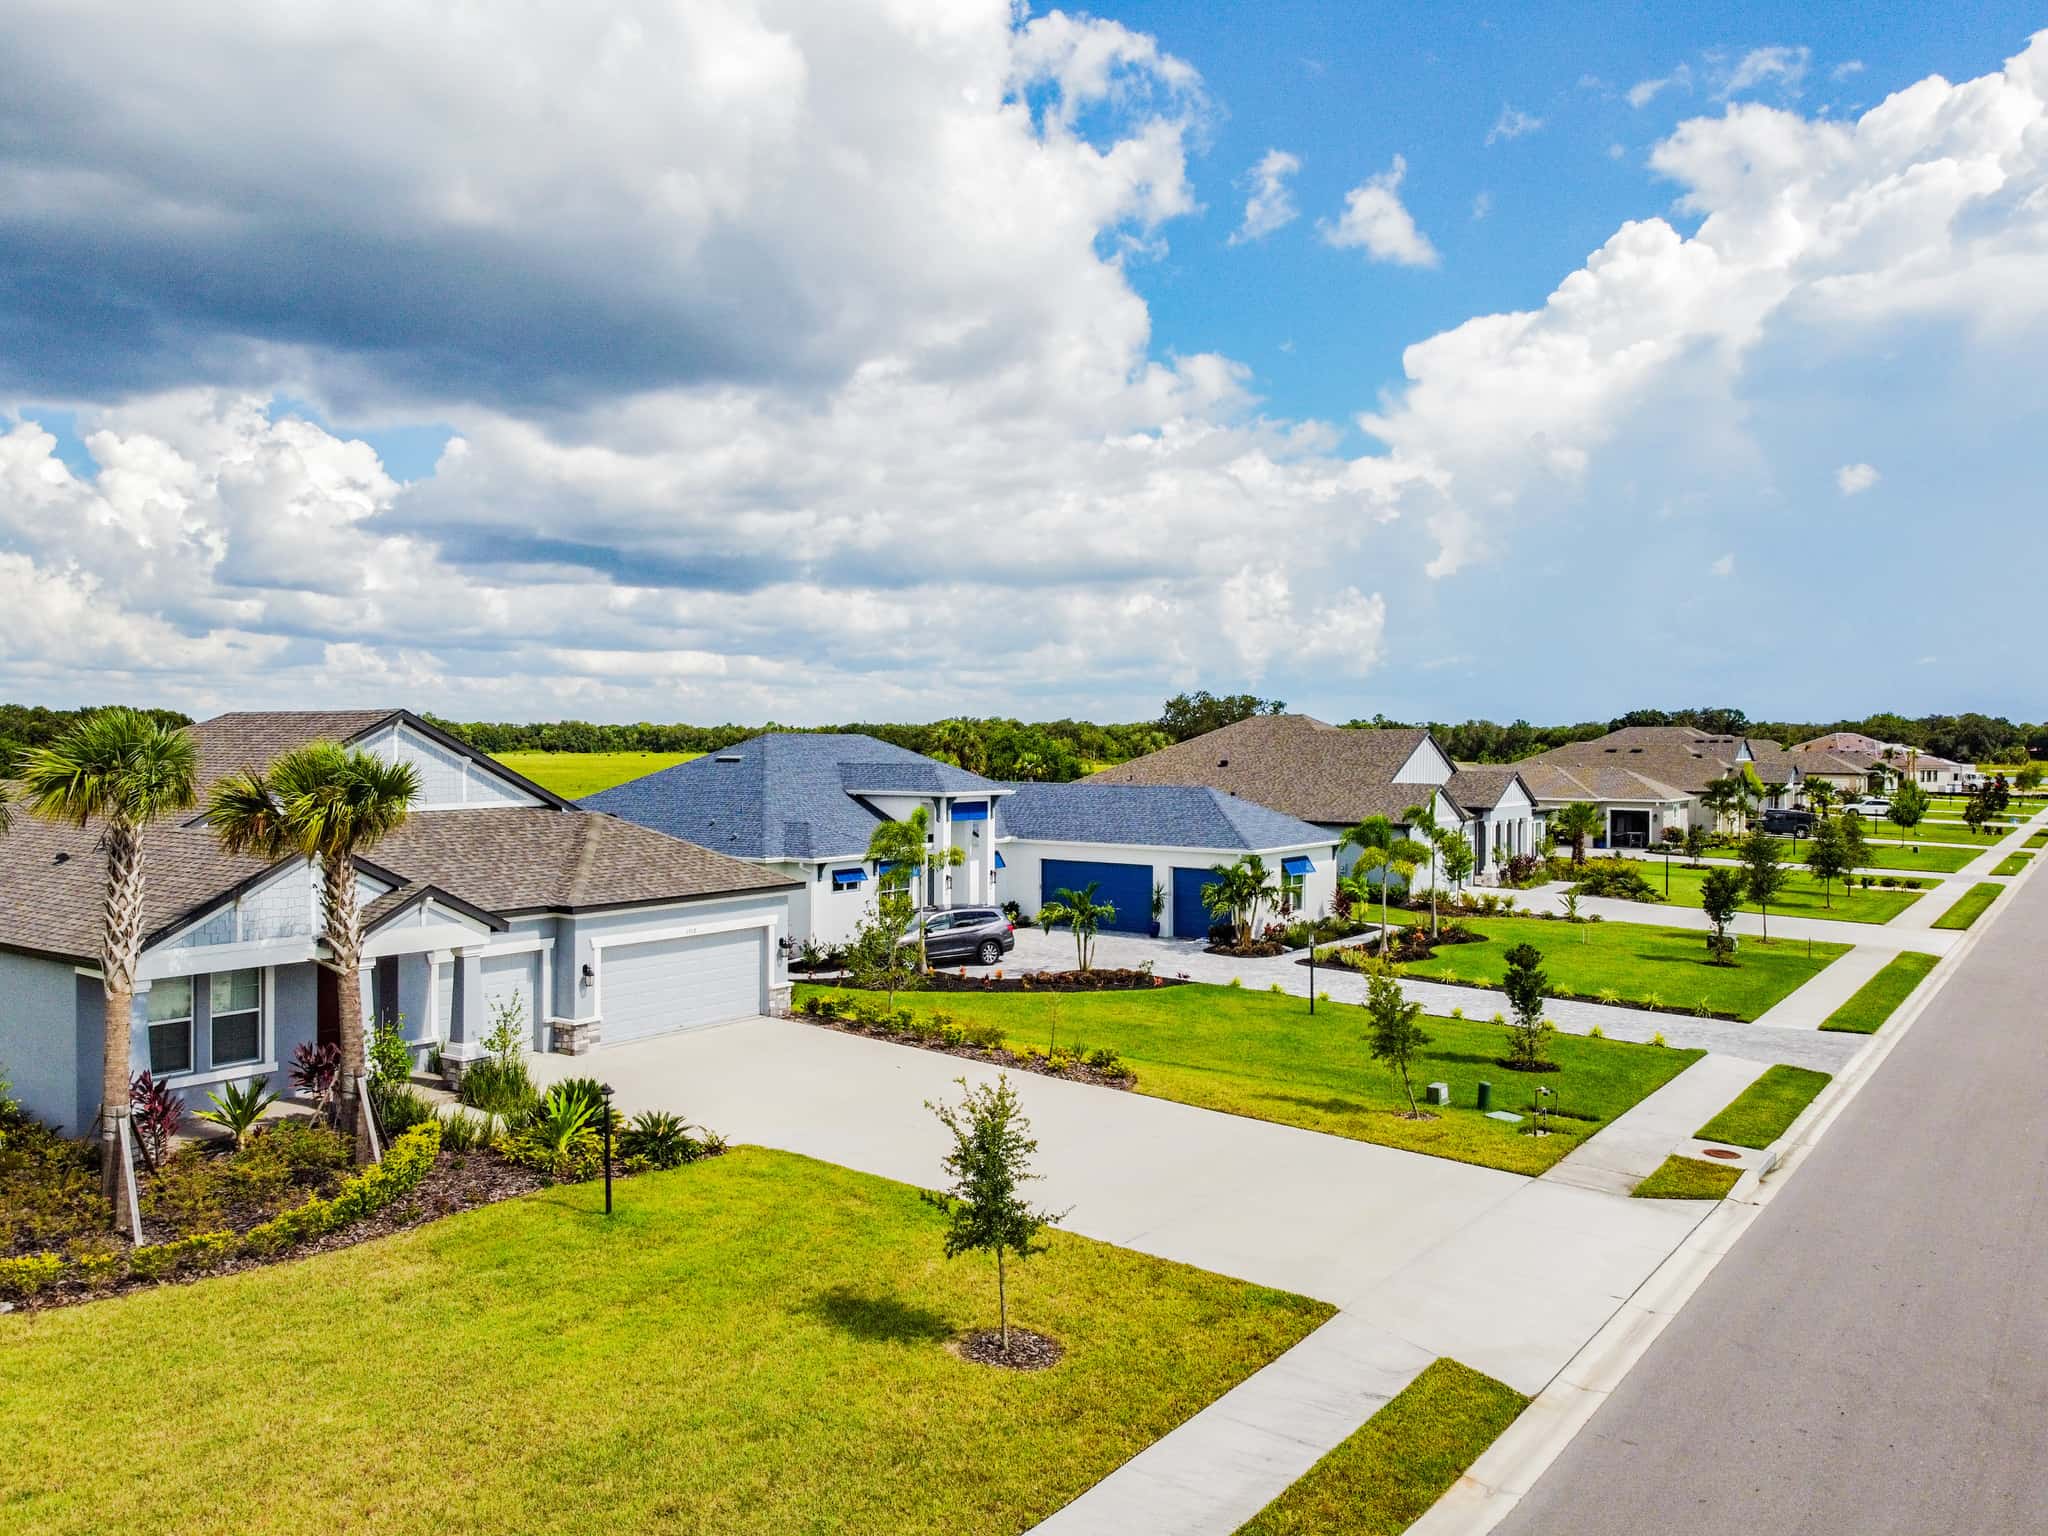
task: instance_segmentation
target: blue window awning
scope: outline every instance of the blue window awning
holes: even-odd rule
[[[877,865],[877,877],[885,877],[898,866],[897,861],[879,861]]]
[[[836,888],[853,887],[865,882],[867,878],[865,871],[858,868],[835,870],[832,876],[833,883]]]
[[[988,819],[988,804],[986,800],[977,801],[957,801],[952,804],[950,815],[953,821],[984,821]]]
[[[1282,863],[1282,872],[1288,876],[1303,875],[1313,872],[1314,867],[1310,858],[1306,856],[1293,856],[1284,859]]]
[[[1000,850],[995,852],[994,865],[995,869],[1003,869],[1007,867],[1003,856]]]

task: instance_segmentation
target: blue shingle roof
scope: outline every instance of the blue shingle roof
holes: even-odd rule
[[[857,799],[858,793],[971,794],[1001,787],[980,776],[867,736],[852,734],[770,733],[587,797],[583,805],[735,857],[777,859],[860,858],[880,817]]]
[[[1211,787],[1083,782],[1067,784],[1019,784],[999,802],[998,819],[1005,836],[1052,841],[1229,850],[1262,851],[1331,844],[1331,833],[1312,824]]]

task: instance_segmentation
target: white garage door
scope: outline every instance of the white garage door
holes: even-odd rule
[[[485,1036],[497,1029],[497,1009],[511,1005],[516,998],[527,1039],[537,1049],[545,1044],[541,1034],[542,1022],[546,1012],[540,1000],[540,955],[537,950],[521,953],[484,956],[480,963],[484,1002],[481,1030]]]
[[[601,953],[602,1039],[612,1043],[712,1024],[763,1012],[766,929],[751,928],[730,932],[605,948]]]

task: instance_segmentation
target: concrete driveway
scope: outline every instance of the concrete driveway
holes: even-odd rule
[[[1538,1391],[1699,1220],[1707,1206],[1627,1199],[1089,1085],[1020,1074],[1013,1078],[1039,1141],[1042,1202],[1069,1211],[1068,1230],[1207,1269],[1325,1299],[1430,1352],[1451,1355],[1529,1392]],[[938,1182],[946,1137],[924,1102],[958,1094],[954,1078],[991,1079],[993,1071],[959,1058],[852,1036],[793,1020],[760,1019],[602,1050],[588,1057],[533,1057],[538,1079],[594,1074],[612,1083],[621,1109],[669,1108],[741,1142],[775,1146],[924,1187]]]

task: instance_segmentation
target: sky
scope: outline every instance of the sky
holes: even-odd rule
[[[1702,703],[1794,720],[1975,709],[2033,720],[2048,348],[2048,32],[2020,6],[1889,8],[1111,4],[1087,13],[980,0],[714,0],[454,9],[369,0],[262,8],[15,1],[0,67],[0,699],[239,708],[388,703],[466,718],[821,722],[972,714],[1145,719],[1178,690],[1254,691],[1323,717],[1574,720]]]

